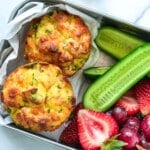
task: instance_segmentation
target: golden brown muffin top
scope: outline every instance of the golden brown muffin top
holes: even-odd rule
[[[84,22],[82,18],[76,15],[71,14],[64,11],[55,11],[51,14],[48,14],[36,19],[31,22],[31,26],[28,32],[25,48],[25,56],[30,62],[37,61],[44,61],[58,65],[66,76],[71,76],[82,67],[88,58],[90,53],[91,43],[91,35],[87,26]]]
[[[12,118],[15,123],[20,126],[34,131],[52,131],[56,129],[69,117],[74,105],[75,100],[73,91],[72,87],[70,83],[63,75],[61,70],[56,66],[51,64],[43,63],[32,63],[19,67],[10,74],[5,81],[2,93],[3,100],[4,106]]]

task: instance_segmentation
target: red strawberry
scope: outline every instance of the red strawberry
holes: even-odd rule
[[[135,97],[135,94],[133,89],[131,89],[127,91],[124,96],[133,97]]]
[[[102,112],[98,112],[90,110],[84,109],[80,109],[78,113],[78,121],[77,119],[78,125],[78,129],[79,139],[83,149],[86,150],[98,150],[100,149],[100,145],[114,135],[116,135],[118,132],[118,126],[116,122],[113,118],[113,117]]]
[[[83,104],[82,103],[78,103],[73,112],[73,117],[77,119],[77,115],[79,110],[82,109],[83,109]]]
[[[139,102],[140,112],[143,113],[141,114],[145,116],[146,115],[150,114],[150,100],[146,99],[139,99],[138,102]]]
[[[80,103],[75,107],[72,117],[73,117],[71,121],[70,121],[68,125],[62,132],[60,136],[60,142],[70,145],[74,145],[76,146],[80,145],[78,134],[77,125],[77,115],[79,110],[83,108],[83,107],[82,103]]]
[[[150,114],[150,78],[145,78],[143,79],[135,85],[134,90],[135,94],[139,104],[140,110],[143,115],[147,115]]]
[[[128,96],[122,96],[118,102],[117,101],[116,106],[118,106],[124,108],[126,110],[128,115],[133,115],[139,112],[139,104],[138,104],[136,99],[132,97]]]
[[[60,142],[70,145],[79,145],[79,140],[77,126],[77,120],[73,119],[63,131],[60,136]]]

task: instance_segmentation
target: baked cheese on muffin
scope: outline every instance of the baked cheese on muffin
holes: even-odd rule
[[[42,63],[32,63],[19,67],[12,72],[5,80],[2,92],[2,100],[4,104],[4,108],[7,110],[15,124],[16,124],[24,128],[29,129],[33,131],[53,131],[59,127],[63,122],[67,120],[70,115],[72,111],[74,106],[75,100],[73,89],[71,84],[64,76],[61,69],[55,65],[41,62]]]
[[[85,23],[82,18],[76,15],[68,13],[69,12],[63,11],[54,11],[53,13],[47,14],[37,19],[34,19],[31,23],[31,25],[27,35],[25,47],[25,57],[29,62],[40,61],[44,61],[46,62],[55,64],[61,68],[64,74],[64,75],[69,76],[68,77],[73,75],[84,65],[88,58],[90,54],[91,44],[91,35],[87,25]]]

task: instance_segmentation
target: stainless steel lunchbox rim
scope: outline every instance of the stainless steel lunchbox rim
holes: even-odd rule
[[[135,23],[128,22],[124,20],[119,19],[113,16],[107,14],[103,14],[99,12],[95,12],[94,10],[89,10],[88,8],[80,6],[76,4],[77,5],[73,4],[72,4],[66,0],[25,0],[25,1],[21,3],[17,6],[15,7],[11,14],[9,18],[9,21],[11,21],[16,15],[19,9],[23,7],[23,6],[29,2],[43,2],[47,3],[47,4],[51,2],[52,3],[56,3],[54,4],[59,3],[63,3],[68,4],[74,7],[79,7],[77,8],[84,9],[86,11],[90,11],[96,14],[97,15],[99,15],[107,18],[110,19],[121,22],[121,23],[126,24],[130,26],[132,26],[140,30],[143,30],[150,33],[150,29],[149,29],[142,27],[139,25],[133,24]]]
[[[17,14],[17,13],[19,10],[21,8],[26,4],[29,2],[44,2],[48,4],[49,3],[55,3],[53,4],[60,3],[64,3],[75,7],[79,7],[82,10],[89,11],[95,13],[97,15],[108,18],[109,19],[111,19],[115,21],[118,21],[124,24],[124,23],[130,26],[132,26],[140,30],[142,30],[148,33],[150,33],[147,29],[144,29],[131,23],[126,22],[118,20],[115,18],[113,18],[104,14],[101,14],[97,12],[93,12],[93,11],[86,9],[88,8],[83,8],[79,6],[75,6],[70,3],[67,2],[67,0],[26,0],[17,6],[15,8],[12,12],[10,18],[9,16],[9,21],[11,21]],[[9,125],[4,125],[4,127],[8,128],[25,135],[29,137],[37,140],[41,140],[49,143],[55,145],[58,149],[62,148],[60,149],[71,150],[75,149],[77,148],[70,147],[57,142],[52,140],[45,137],[40,136],[42,135],[36,135],[38,134],[28,132],[14,127]],[[0,47],[0,51],[2,47],[3,46],[5,41],[2,41]]]

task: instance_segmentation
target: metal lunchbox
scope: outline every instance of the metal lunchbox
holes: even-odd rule
[[[14,19],[20,9],[26,4],[30,2],[41,2],[45,4],[46,5],[62,4],[66,4],[82,12],[83,12],[99,21],[99,22],[101,26],[105,25],[114,26],[120,29],[124,30],[129,33],[131,33],[138,36],[147,41],[150,39],[150,31],[147,30],[130,23],[121,21],[115,18],[115,17],[113,18],[104,14],[100,14],[99,12],[94,12],[96,11],[89,10],[80,6],[67,2],[67,0],[48,0],[50,1],[44,0],[27,0],[15,8],[10,17],[10,21]],[[78,148],[68,146],[58,142],[43,135],[39,135],[39,134],[28,131],[22,129],[17,127],[14,123],[9,123],[11,124],[3,124],[4,127],[14,130],[17,132],[21,132],[20,133],[32,138],[45,141],[53,145],[54,149],[66,149],[70,150],[72,149],[76,149]],[[2,40],[0,47],[0,66],[3,62],[3,60],[1,56],[3,52],[3,50],[10,46],[7,40],[3,41]],[[1,116],[1,119],[3,119],[3,116]],[[2,84],[1,87],[2,89]],[[29,7],[28,9],[30,9]]]

